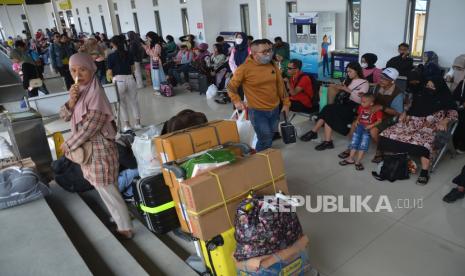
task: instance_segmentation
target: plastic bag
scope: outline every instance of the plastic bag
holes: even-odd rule
[[[144,133],[140,136],[136,136],[132,145],[132,150],[135,157],[137,161],[138,169],[140,177],[142,178],[161,173],[161,164],[158,158],[158,153],[155,146],[153,142],[153,138],[158,136],[161,134],[161,130],[160,126],[150,126],[149,130]]]
[[[251,148],[255,149],[258,139],[252,124],[251,121],[246,118],[247,111],[242,111],[244,112],[240,113],[236,110],[232,113],[231,119],[236,121],[237,128],[239,133],[241,143],[245,143],[251,147]]]
[[[230,150],[224,149],[220,149],[218,150],[212,150],[205,153],[197,157],[192,158],[181,165],[181,167],[185,170],[186,174],[186,179],[193,177],[201,173],[222,165],[228,164],[234,162],[236,159],[234,154]],[[204,164],[213,164],[207,166]],[[201,164],[204,166],[196,166]]]
[[[206,97],[207,99],[211,99],[215,97],[218,91],[218,89],[215,84],[211,84],[208,88],[206,92]]]

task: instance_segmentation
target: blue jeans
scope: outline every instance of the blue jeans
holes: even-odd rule
[[[257,152],[262,151],[266,149],[271,148],[273,139],[274,133],[277,128],[279,121],[280,112],[279,107],[277,107],[270,111],[266,111],[253,109],[249,109],[249,118],[253,126],[257,136],[258,142],[257,140],[256,150]]]
[[[365,126],[359,124],[355,130],[350,144],[348,149],[354,150],[367,152],[369,148],[371,135],[370,137],[370,131],[365,128]]]

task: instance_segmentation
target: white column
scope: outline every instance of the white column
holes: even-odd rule
[[[266,21],[267,21],[265,4],[265,0],[256,0],[257,8],[257,14],[256,14],[258,30],[258,37],[255,39],[259,39],[266,38],[267,34],[266,33]]]
[[[63,32],[61,22],[59,16],[59,12],[58,7],[56,1],[57,0],[51,0],[52,5],[57,29],[58,32],[61,33]]]
[[[8,21],[12,30],[12,32],[13,32],[11,36],[14,37],[17,35],[17,34],[14,27],[13,22],[12,24],[11,18],[9,14],[8,9],[6,4],[3,4],[6,14],[8,18]]]
[[[117,23],[116,16],[114,8],[114,4],[113,0],[106,0],[107,4],[107,11],[109,16],[112,29],[113,35],[115,35],[119,34],[118,26]],[[107,35],[109,35],[108,33]]]

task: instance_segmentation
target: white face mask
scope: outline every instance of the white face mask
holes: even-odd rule
[[[242,38],[236,38],[235,41],[236,44],[238,45],[242,44],[243,40]]]
[[[361,67],[363,68],[367,68],[368,66],[368,64],[366,63],[361,63]]]

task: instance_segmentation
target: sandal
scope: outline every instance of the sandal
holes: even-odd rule
[[[426,176],[419,176],[416,182],[416,184],[421,185],[422,185],[422,186],[427,184],[429,180],[429,176],[428,175]]]
[[[357,163],[356,162],[355,167],[357,171],[361,171],[365,169],[364,168],[363,164],[359,163]]]
[[[345,160],[343,160],[339,162],[339,165],[344,166],[348,165],[352,165],[355,164],[355,161],[349,162],[351,161]]]
[[[338,155],[339,158],[344,159],[348,158],[350,154],[350,149],[348,149],[339,154]]]
[[[377,155],[375,155],[371,162],[374,163],[378,164],[379,163],[382,161],[383,161],[383,155],[381,154]]]

